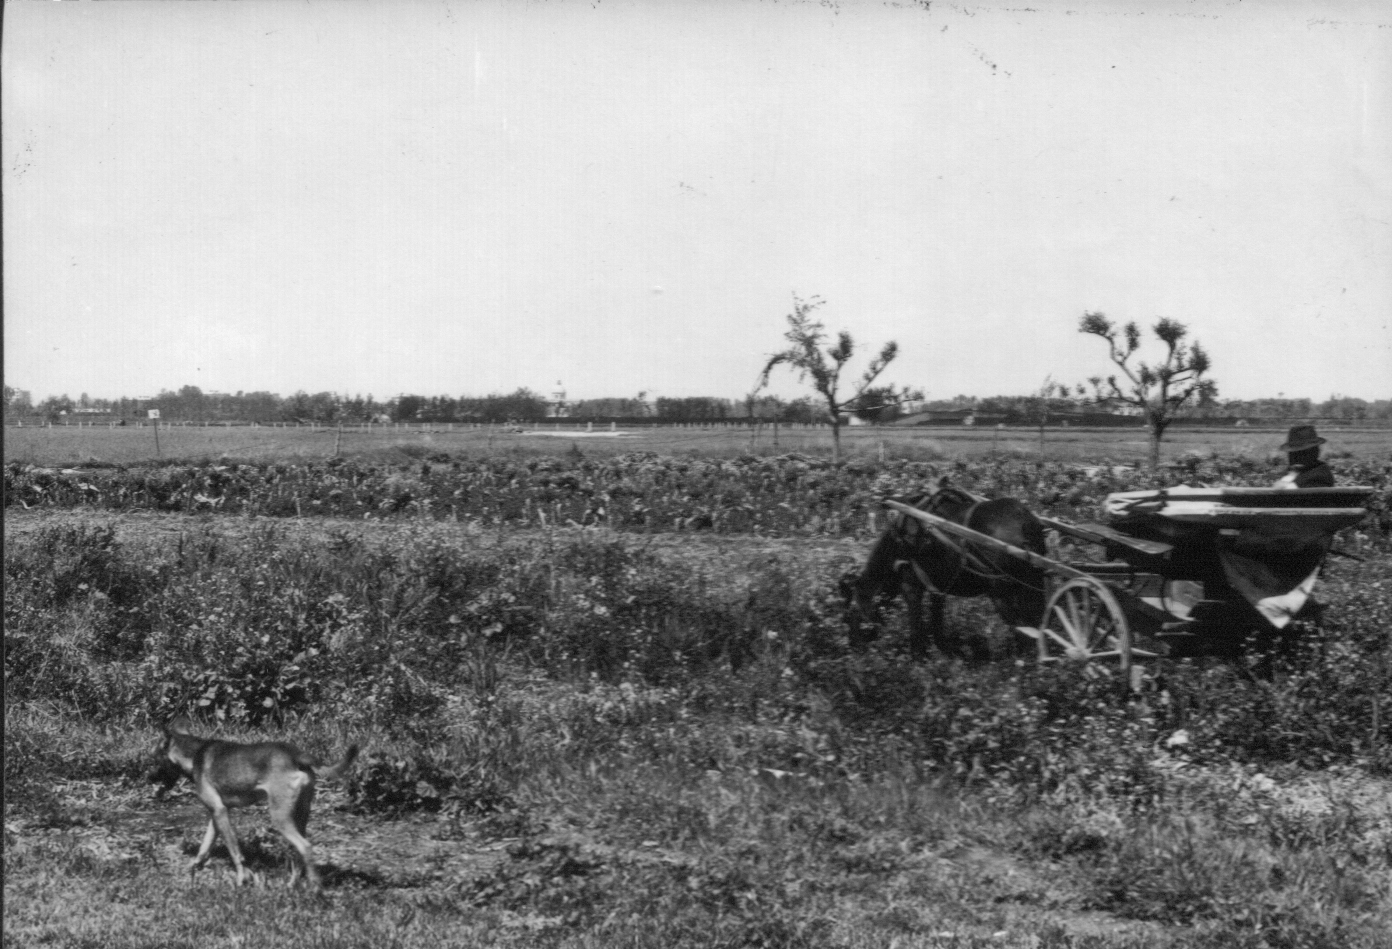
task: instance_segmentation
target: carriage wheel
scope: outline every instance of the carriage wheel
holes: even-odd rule
[[[1078,577],[1069,580],[1056,590],[1050,598],[1040,628],[1038,639],[1038,654],[1041,662],[1063,659],[1090,660],[1117,659],[1122,670],[1128,670],[1132,662],[1132,636],[1124,614],[1112,592],[1101,582],[1089,577]]]

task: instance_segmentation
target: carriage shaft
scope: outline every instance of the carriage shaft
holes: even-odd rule
[[[980,544],[1027,563],[1052,575],[1070,578],[1091,576],[1086,572],[1019,547],[900,502],[888,500],[882,502],[885,507],[914,518],[931,527],[939,529],[960,539]]]

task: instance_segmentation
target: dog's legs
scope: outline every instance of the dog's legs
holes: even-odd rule
[[[246,873],[237,839],[231,825],[228,809],[220,801],[217,807],[212,810],[208,826],[198,853],[190,865],[190,875],[195,874],[207,861],[216,836],[221,833],[237,873],[237,885],[241,886],[245,882]]]
[[[314,889],[318,889],[322,886],[320,876],[313,862],[311,847],[307,839],[295,828],[289,825],[278,828],[287,841],[297,850],[300,862],[293,865],[290,886],[294,886],[301,873],[301,862],[309,886]]]
[[[213,813],[213,818],[218,830],[222,835],[237,873],[237,885],[242,886],[247,875],[237,838],[231,825],[229,812],[225,805],[220,805]]]
[[[195,858],[190,862],[189,871],[191,877],[206,863],[217,834],[215,821],[210,817],[201,846]]]
[[[313,779],[302,772],[287,790],[285,795],[271,804],[273,825],[297,852],[300,860],[297,864],[292,861],[292,874],[290,885],[294,886],[301,873],[301,865],[310,888],[318,889],[321,885],[320,876],[313,863],[311,847],[306,837],[307,827],[315,791]]]
[[[211,847],[217,833],[221,834],[237,873],[237,885],[241,886],[245,881],[247,875],[238,841],[230,821],[229,810],[226,803],[213,786],[209,783],[204,774],[196,783],[198,796],[210,813],[210,823],[205,835],[203,843],[191,869],[196,870],[207,861]]]

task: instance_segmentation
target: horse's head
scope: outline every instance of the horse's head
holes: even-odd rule
[[[843,572],[837,583],[837,588],[843,603],[843,608],[849,609],[857,598],[857,590],[862,571],[857,568],[850,568]]]
[[[852,647],[861,648],[875,638],[878,615],[875,601],[878,584],[870,577],[867,569],[851,569],[846,570],[839,579],[838,588],[842,601],[842,613]]]

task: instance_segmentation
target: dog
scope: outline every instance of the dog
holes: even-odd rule
[[[247,873],[229,815],[229,808],[249,806],[264,800],[269,808],[272,824],[298,853],[309,885],[316,890],[322,885],[305,835],[317,778],[339,779],[352,766],[360,748],[351,744],[341,761],[329,767],[290,744],[281,742],[240,743],[193,736],[177,723],[164,726],[158,763],[149,775],[151,782],[164,785],[156,794],[161,798],[182,778],[187,777],[211,816],[201,846],[189,869],[191,877],[205,864],[218,833],[222,835],[236,870],[238,887],[244,883]],[[294,863],[290,885],[294,885],[300,876],[300,865]]]

